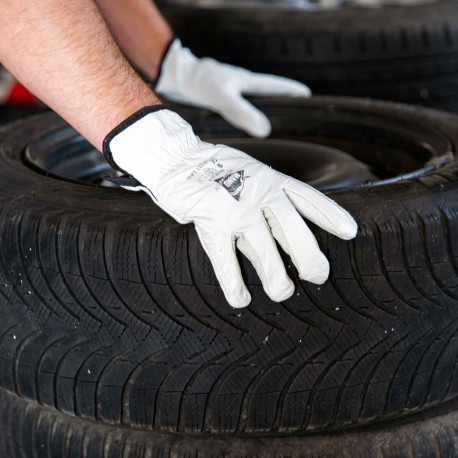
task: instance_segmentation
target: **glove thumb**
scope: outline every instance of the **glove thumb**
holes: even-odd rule
[[[246,132],[253,137],[264,138],[269,136],[272,130],[270,121],[265,114],[241,96],[234,97],[232,96],[229,103],[225,106],[218,109],[219,114],[230,123],[236,127]]]

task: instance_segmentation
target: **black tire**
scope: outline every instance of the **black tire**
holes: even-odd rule
[[[458,163],[451,153],[458,149],[458,116],[400,105],[352,99],[314,98],[310,100],[266,101],[259,104],[272,120],[275,138],[301,138],[359,154],[366,150],[375,167],[384,165],[387,172],[428,161],[430,171],[412,178],[331,192],[331,197],[350,210],[361,228],[355,241],[345,242],[312,228],[332,267],[331,279],[320,288],[300,281],[283,255],[298,292],[289,300],[279,305],[267,299],[250,264],[241,257],[242,271],[254,300],[246,310],[232,310],[226,303],[192,226],[181,226],[153,205],[147,196],[49,177],[32,169],[23,162],[27,144],[37,148],[66,126],[56,115],[42,115],[0,130],[0,400],[2,411],[0,438],[7,456],[32,456],[33,447],[37,456],[58,456],[64,446],[69,456],[101,456],[94,452],[83,453],[89,443],[119,451],[108,456],[138,456],[129,447],[153,447],[167,456],[205,455],[206,438],[214,438],[215,454],[252,455],[256,445],[258,455],[307,455],[309,450],[329,456],[350,456],[357,446],[363,456],[394,456],[396,449],[403,456],[422,456],[423,441],[429,457],[457,455],[456,406],[458,395]],[[182,109],[201,137],[234,137],[237,133],[217,116],[200,110]],[[328,447],[318,438],[339,437]],[[57,140],[57,146],[74,144],[66,139]]]
[[[352,95],[423,104],[458,111],[458,3],[453,0],[436,1],[414,5],[386,5],[378,8],[352,7],[315,11],[294,9],[286,4],[276,8],[231,6],[229,0],[226,6],[185,6],[177,0],[160,1],[161,9],[179,37],[199,56],[208,56],[257,71],[284,75],[302,81],[310,86],[314,94]]]
[[[38,456],[42,458],[160,458],[166,457],[183,458],[191,456],[196,458],[233,457],[289,457],[294,458],[319,457],[333,458],[342,457],[423,457],[456,458],[458,448],[458,410],[436,415],[431,411],[425,416],[414,417],[410,422],[399,422],[361,431],[356,430],[349,432],[289,438],[280,437],[274,438],[259,437],[255,438],[243,438],[235,436],[229,438],[204,436],[197,439],[181,434],[154,433],[95,423],[89,420],[69,416],[31,401],[27,401],[0,389],[0,431],[3,435],[0,444],[0,456],[7,458],[26,458]]]

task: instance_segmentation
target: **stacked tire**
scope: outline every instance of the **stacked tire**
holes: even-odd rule
[[[428,2],[394,2],[377,7],[347,6],[329,9],[300,9],[280,0],[276,2],[250,1],[246,7],[230,1],[221,1],[211,7],[208,2],[188,2],[177,0],[163,0],[158,3],[177,34],[197,55],[210,57],[257,71],[284,75],[301,81],[309,85],[315,94],[357,96],[405,102],[458,111],[458,3],[453,0],[432,0]]]
[[[0,136],[0,457],[39,457],[274,456],[431,456],[457,456],[458,446],[458,163],[454,154],[458,147],[458,116],[436,111],[367,100],[316,97],[309,100],[274,100],[258,102],[273,123],[273,140],[304,141],[341,149],[369,163],[379,179],[327,193],[354,215],[360,227],[356,240],[345,243],[314,227],[313,231],[332,267],[330,281],[319,287],[300,281],[286,254],[282,255],[297,292],[281,305],[268,300],[251,265],[241,256],[242,272],[254,301],[247,309],[235,310],[228,306],[192,225],[179,225],[143,195],[52,175],[26,162],[47,148],[59,152],[77,150],[78,136],[56,115],[42,115],[2,128]],[[244,137],[214,114],[201,110],[180,108],[201,137],[215,142]]]

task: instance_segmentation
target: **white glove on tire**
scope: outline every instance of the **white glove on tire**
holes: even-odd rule
[[[173,101],[209,109],[218,113],[231,124],[256,137],[267,137],[271,131],[271,125],[267,117],[244,98],[242,94],[257,96],[271,96],[310,97],[311,91],[306,85],[287,78],[271,75],[253,73],[245,69],[222,63],[210,58],[197,59],[188,48],[184,48],[179,39],[174,39],[165,54],[157,81],[155,91]]]
[[[200,240],[213,265],[218,280],[229,304],[237,308],[247,306],[252,298],[243,281],[235,251],[236,247],[252,262],[262,282],[265,291],[272,300],[279,302],[287,299],[294,293],[294,284],[288,277],[275,243],[274,237],[294,263],[301,279],[320,284],[328,278],[329,266],[314,237],[298,213],[330,233],[347,240],[356,236],[357,226],[352,217],[334,202],[310,186],[278,172],[240,151],[226,146],[203,142],[194,134],[190,125],[177,114],[162,107],[146,107],[128,119],[109,134],[104,142],[104,153],[110,165],[135,177],[123,182],[118,179],[117,184],[131,190],[142,190],[149,194],[155,203],[181,223],[194,223]]]

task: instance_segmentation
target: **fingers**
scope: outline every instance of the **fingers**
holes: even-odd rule
[[[235,241],[230,239],[217,238],[213,237],[201,227],[196,226],[196,230],[202,245],[210,260],[214,269],[217,278],[228,302],[233,308],[242,308],[247,306],[251,301],[251,296],[244,283],[235,251]]]
[[[263,285],[266,294],[275,302],[280,302],[289,298],[294,292],[295,287],[293,282],[289,278],[273,238],[266,224],[260,215],[260,221],[258,225],[237,236],[237,247],[250,261],[253,265]]]
[[[300,279],[316,284],[323,284],[327,279],[329,275],[329,264],[326,258],[320,249],[314,236],[290,202],[285,198],[286,202],[280,202],[263,210],[264,215],[271,229],[273,235],[285,252],[288,253],[299,274]]]
[[[242,86],[241,84],[243,94],[258,96],[275,96],[298,97],[302,97],[309,98],[312,94],[310,88],[304,84],[288,78],[273,75],[254,73],[250,73],[245,76]]]
[[[269,120],[266,115],[242,97],[238,95],[232,95],[228,103],[225,103],[223,107],[218,110],[222,117],[228,121],[228,122],[246,132],[253,137],[264,138],[269,136],[271,132],[271,125]]]
[[[311,97],[311,91],[309,87],[297,81],[287,78],[271,75],[248,72],[244,72],[237,85],[240,93],[231,91],[226,100],[224,100],[220,109],[218,110],[222,117],[235,126],[245,131],[253,137],[264,138],[269,136],[271,132],[271,125],[266,115],[252,104],[242,97],[242,94],[264,96]]]
[[[284,186],[284,191],[291,202],[300,214],[323,229],[345,240],[350,240],[356,236],[358,228],[356,223],[350,214],[336,203],[312,187],[295,179],[289,179]]]

